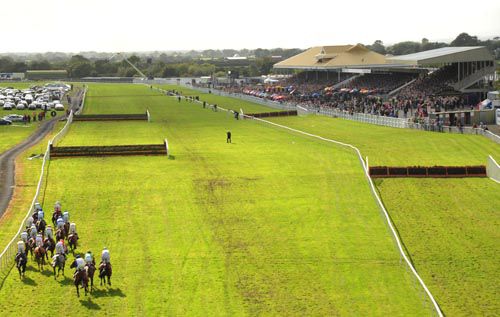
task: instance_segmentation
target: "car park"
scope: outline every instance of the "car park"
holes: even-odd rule
[[[25,120],[24,119],[24,117],[22,115],[14,114],[9,114],[11,115],[7,115],[2,118],[10,121],[12,122],[21,121]]]
[[[11,125],[12,123],[13,122],[9,120],[4,118],[0,118],[0,125]]]
[[[14,105],[12,103],[8,102],[7,102],[3,105],[2,109],[3,107],[3,110],[12,110]]]

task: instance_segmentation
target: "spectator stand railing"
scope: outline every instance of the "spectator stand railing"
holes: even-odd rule
[[[42,163],[40,177],[37,185],[35,194],[30,206],[25,216],[22,221],[18,230],[11,240],[0,254],[0,272],[4,273],[6,269],[11,267],[13,263],[14,258],[17,253],[17,242],[20,236],[20,234],[24,228],[26,220],[32,212],[40,194],[42,186],[44,182],[48,168],[48,162],[50,159],[50,146],[58,142],[67,132],[73,120],[73,111],[70,109],[70,113],[67,118],[66,123],[62,129],[48,142],[43,158]],[[6,278],[3,274],[1,278]]]

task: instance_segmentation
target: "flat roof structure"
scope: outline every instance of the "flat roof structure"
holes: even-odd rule
[[[414,66],[429,66],[447,64],[462,62],[491,61],[495,59],[485,46],[474,46],[472,47],[445,47],[411,54],[398,56],[387,57],[386,59],[389,64],[402,64]]]

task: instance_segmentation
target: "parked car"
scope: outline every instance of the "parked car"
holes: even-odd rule
[[[3,110],[12,110],[13,108],[13,104],[9,102],[6,102],[3,106]]]
[[[23,103],[19,103],[16,105],[16,109],[19,110],[23,110],[25,109],[25,105]]]
[[[57,104],[55,104],[54,109],[57,111],[64,111],[65,109],[63,104],[59,103]]]
[[[23,121],[24,117],[22,115],[14,114],[9,114],[11,115],[7,115],[2,118],[8,120],[10,121],[13,122],[19,121]]]
[[[4,118],[0,118],[0,125],[11,125],[12,123],[13,122],[9,120]]]

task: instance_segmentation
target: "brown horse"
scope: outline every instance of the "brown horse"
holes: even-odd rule
[[[103,283],[103,279],[105,284],[106,282],[106,276],[108,279],[108,285],[112,286],[111,285],[111,280],[110,280],[112,273],[112,268],[110,263],[101,262],[100,266],[99,267],[99,272],[100,284],[102,287]]]
[[[52,222],[55,227],[56,225],[56,220],[62,215],[61,212],[62,211],[54,211],[53,215],[52,216]]]
[[[62,271],[63,277],[64,275],[65,263],[66,259],[64,255],[62,254],[57,254],[53,259],[52,265],[54,273],[54,277],[55,279],[59,276],[60,271]],[[58,270],[57,273],[57,277],[56,276],[56,266]]]
[[[66,222],[64,225],[64,233],[66,240],[68,237],[70,226],[69,222]]]
[[[36,243],[34,238],[30,238],[26,244],[26,254],[27,254],[29,250],[31,257],[32,259],[33,257],[33,252],[35,248]]]
[[[63,240],[64,240],[66,235],[64,231],[65,231],[64,228],[60,228],[62,229],[57,229],[56,232],[56,240],[58,241],[62,239]]]
[[[93,290],[93,282],[94,274],[96,270],[96,268],[94,264],[92,263],[88,264],[88,262],[86,265],[88,277],[90,281],[90,292],[94,291]]]
[[[35,259],[38,265],[39,270],[43,270],[43,265],[45,265],[46,250],[42,247],[44,246],[38,246],[40,247],[36,247],[34,251],[35,255]]]
[[[74,234],[70,234],[68,237],[68,244],[71,251],[73,251],[77,249],[77,243],[78,239],[79,239],[77,234],[76,233]]]
[[[78,297],[80,296],[79,291],[80,285],[85,291],[85,296],[87,295],[88,289],[88,278],[87,269],[83,269],[85,270],[75,272],[74,277],[74,284],[76,288]],[[74,261],[70,267],[75,269],[76,265],[76,261]]]
[[[46,250],[51,252],[51,258],[54,254],[55,246],[55,242],[52,238],[46,237],[44,241],[44,247]]]
[[[35,226],[36,226],[38,233],[40,233],[44,234],[45,232],[46,227],[46,223],[44,219],[42,219],[37,221]]]
[[[20,278],[23,278],[25,275],[26,268],[27,262],[27,257],[25,253],[19,252],[18,252],[15,258],[16,266],[19,272]]]

